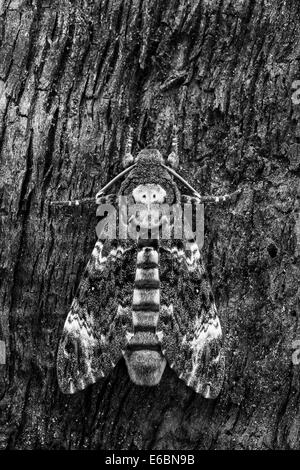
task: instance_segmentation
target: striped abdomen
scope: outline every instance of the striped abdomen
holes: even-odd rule
[[[138,248],[135,281],[132,306],[132,317],[134,334],[129,343],[126,351],[125,358],[129,374],[134,383],[141,385],[156,385],[160,380],[167,362],[162,355],[159,341],[156,331],[159,316],[160,304],[159,258],[158,251],[152,246],[143,246],[139,244]]]

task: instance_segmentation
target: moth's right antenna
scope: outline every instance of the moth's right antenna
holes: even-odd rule
[[[167,172],[169,172],[173,175],[190,190],[196,198],[201,198],[201,196],[190,184],[177,173],[171,168],[163,164],[160,165],[169,171]]]
[[[132,142],[133,128],[131,127],[129,127],[128,135],[126,144],[125,149],[125,154],[123,158],[123,167],[126,168],[134,163],[134,158],[131,152],[132,150]]]

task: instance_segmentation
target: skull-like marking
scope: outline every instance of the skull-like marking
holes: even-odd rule
[[[139,185],[134,189],[132,194],[135,202],[138,203],[144,204],[148,206],[152,204],[161,204],[165,202],[166,196],[166,191],[158,184],[149,183],[147,184],[143,184]]]

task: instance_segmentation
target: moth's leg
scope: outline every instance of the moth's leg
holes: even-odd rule
[[[196,204],[207,203],[222,203],[234,198],[236,196],[240,193],[241,193],[241,189],[239,189],[231,193],[219,196],[210,196],[212,195],[198,197],[198,196],[181,195],[181,202],[184,203]]]
[[[54,200],[50,201],[50,205],[53,206],[70,206],[68,207],[74,206],[78,206],[84,204],[88,204],[95,203],[95,198],[83,198],[85,199],[67,200],[62,201],[56,200]]]
[[[241,193],[241,189],[239,189],[231,193],[220,196],[209,196],[211,195],[201,197],[201,203],[209,202],[216,203],[222,203],[235,198],[237,195]]]
[[[182,194],[184,195],[181,195],[181,203],[190,204],[199,204],[201,203],[201,199],[199,197],[186,195]]]
[[[96,204],[114,204],[118,202],[118,196],[115,194],[110,194],[106,195],[101,195],[96,197]]]
[[[94,197],[92,198],[87,198],[74,200],[62,201],[55,200],[50,202],[51,205],[56,206],[78,206],[84,204],[111,204],[117,201],[117,195],[115,194],[108,194],[110,195],[105,195],[101,196],[96,199]]]

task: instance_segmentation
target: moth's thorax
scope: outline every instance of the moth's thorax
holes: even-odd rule
[[[152,203],[166,203],[171,204],[179,202],[180,196],[179,190],[173,178],[170,174],[167,169],[162,166],[164,162],[162,155],[157,149],[148,149],[140,152],[137,156],[135,161],[136,165],[122,183],[120,187],[119,194],[131,198],[133,203],[144,203],[149,200],[150,196],[152,199]]]

